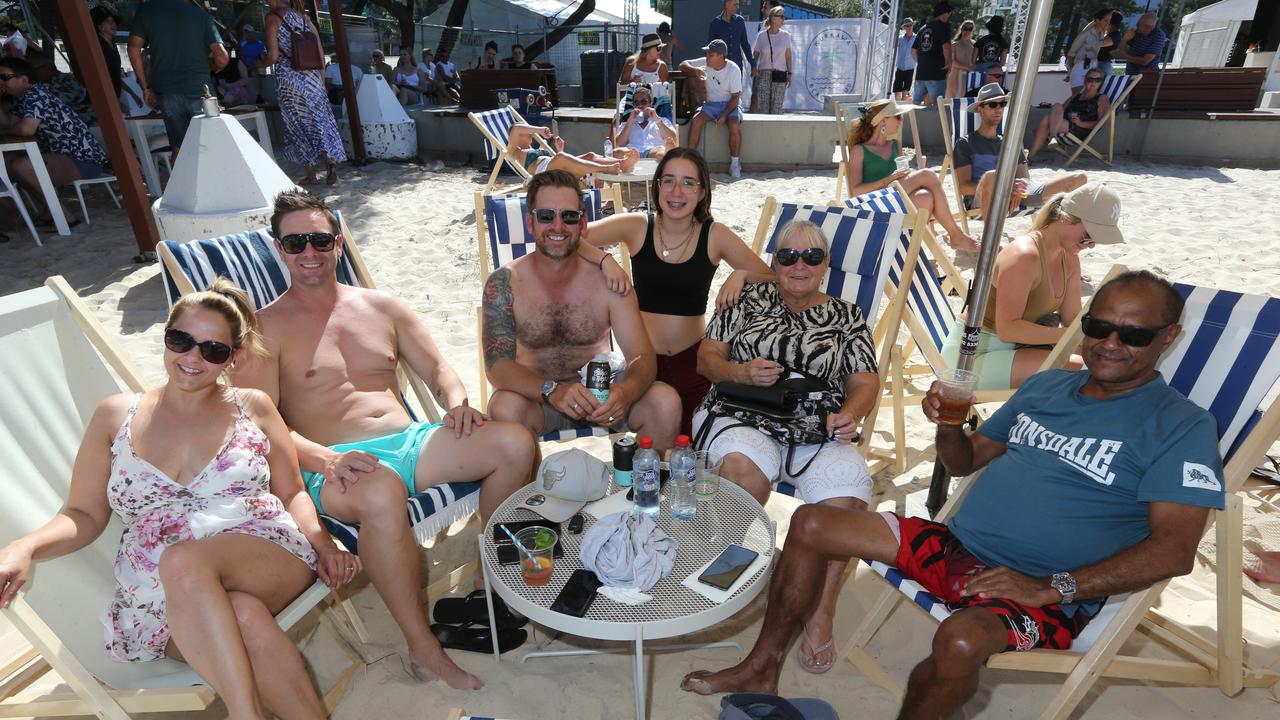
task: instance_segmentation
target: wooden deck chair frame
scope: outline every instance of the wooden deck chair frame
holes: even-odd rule
[[[1045,650],[999,653],[989,659],[986,667],[1067,675],[1064,683],[1039,717],[1043,720],[1067,719],[1100,677],[1197,686],[1215,686],[1229,696],[1246,687],[1271,687],[1280,680],[1276,671],[1246,668],[1243,658],[1242,623],[1242,500],[1237,493],[1256,462],[1280,436],[1280,397],[1271,402],[1259,422],[1250,430],[1224,468],[1225,508],[1212,514],[1208,525],[1217,522],[1216,538],[1220,548],[1231,548],[1217,566],[1218,643],[1211,642],[1152,610],[1169,580],[1115,599],[1113,615],[1105,622],[1097,639],[1086,652]],[[866,651],[866,647],[900,602],[904,602],[922,613],[929,613],[887,583],[841,651],[871,680],[901,698],[904,690]],[[1142,629],[1191,659],[1170,660],[1119,655],[1119,650],[1141,623]],[[1077,317],[1041,368],[1060,367],[1083,336]],[[972,486],[976,474],[964,480],[940,512],[937,521],[946,522]],[[1117,264],[1108,275],[1108,280],[1126,269]]]
[[[1111,102],[1109,111],[1091,130],[1085,138],[1079,139],[1066,134],[1067,141],[1064,145],[1056,140],[1049,145],[1065,156],[1064,167],[1069,167],[1082,153],[1086,151],[1109,166],[1113,161],[1116,113],[1136,86],[1142,79],[1143,75],[1137,75],[1114,75],[1104,79],[1108,83],[1117,83],[1124,82],[1128,84],[1113,98],[1103,89]],[[1107,132],[1107,145],[1105,157],[1091,146],[1091,141],[1105,128]]]
[[[848,196],[848,186],[847,175],[851,149],[848,145],[848,139],[852,126],[852,119],[849,114],[851,107],[856,107],[862,103],[849,104],[834,102],[834,111],[836,130],[836,138],[832,161],[837,163],[836,191],[833,197],[837,203]],[[907,113],[914,145],[917,169],[923,169],[927,160],[922,148],[915,112]]]
[[[495,192],[498,176],[504,163],[514,171],[521,178],[521,182],[496,192],[507,192],[521,189],[524,181],[530,178],[531,174],[525,167],[521,159],[513,156],[507,149],[509,138],[500,138],[486,126],[481,116],[487,113],[505,112],[510,114],[513,124],[528,123],[513,107],[503,106],[495,110],[478,113],[468,112],[467,117],[480,132],[484,138],[496,151],[497,158],[482,191],[487,194]],[[535,135],[534,142],[539,145],[554,152],[554,148],[543,138]]]
[[[882,389],[888,387],[891,367],[902,355],[901,348],[895,348],[885,328],[898,327],[907,297],[905,292],[891,291],[891,285],[886,278],[884,291],[889,300],[889,306],[871,328],[877,359],[878,374]],[[906,426],[895,426],[893,449],[872,446],[872,441],[883,396],[882,391],[865,419],[858,447],[866,459],[872,475],[891,465],[899,472],[906,472]],[[754,253],[761,256],[780,210],[780,204],[774,196],[766,196],[751,246]],[[904,233],[909,223],[913,223],[910,233],[912,238],[903,265],[913,273],[925,232],[926,214],[917,212],[914,216],[904,213]],[[887,276],[892,260],[883,269]],[[902,188],[895,183],[900,193]]]
[[[26,591],[20,593],[9,608],[0,610],[0,616],[12,624],[31,646],[5,665],[0,676],[0,717],[93,715],[108,720],[126,720],[134,713],[197,711],[207,708],[215,698],[214,691],[190,670],[190,684],[163,683],[156,688],[114,689],[96,678],[74,650],[70,648],[26,598]],[[332,712],[364,664],[347,639],[344,628],[353,617],[358,621],[350,605],[318,580],[275,617],[282,628],[287,630],[315,609],[319,611],[320,625],[333,634],[350,664],[323,698],[326,710]],[[51,276],[44,285],[63,303],[82,333],[117,379],[120,389],[143,393],[150,385],[126,357],[117,340],[110,335],[62,276]],[[70,690],[23,692],[51,669]],[[320,605],[332,599],[334,604],[321,610]]]

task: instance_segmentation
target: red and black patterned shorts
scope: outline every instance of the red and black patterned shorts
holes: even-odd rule
[[[938,597],[953,611],[974,607],[981,607],[999,617],[1006,626],[1009,641],[1004,651],[1022,651],[1034,648],[1068,649],[1090,619],[1087,613],[1078,610],[1073,616],[1066,615],[1057,603],[1038,608],[1028,607],[1006,599],[981,599],[959,594],[967,578],[987,568],[969,552],[944,524],[920,518],[899,516],[901,539],[895,565],[904,574]]]

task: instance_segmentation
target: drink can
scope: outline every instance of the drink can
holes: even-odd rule
[[[622,487],[630,487],[632,483],[633,460],[637,449],[636,441],[631,436],[623,436],[614,442],[612,448],[613,470],[613,477],[615,485]]]
[[[603,403],[608,401],[612,371],[609,362],[600,360],[593,360],[587,364],[586,375],[586,385],[598,402]]]

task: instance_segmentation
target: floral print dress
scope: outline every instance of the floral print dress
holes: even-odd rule
[[[162,658],[170,635],[166,617],[165,596],[157,571],[163,550],[176,543],[228,532],[250,534],[278,544],[314,569],[317,555],[279,499],[269,492],[268,438],[245,413],[238,394],[232,391],[239,412],[230,438],[204,468],[186,485],[181,485],[134,452],[131,426],[141,395],[136,396],[126,418],[113,440],[111,470],[107,489],[109,504],[126,524],[113,568],[118,588],[103,617],[107,653],[118,661],[147,661]]]

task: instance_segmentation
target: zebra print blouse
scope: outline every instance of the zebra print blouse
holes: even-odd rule
[[[801,370],[826,381],[842,391],[845,378],[853,373],[878,372],[871,334],[857,305],[832,296],[826,302],[796,314],[787,307],[774,283],[747,284],[737,305],[715,312],[704,337],[729,344],[729,360],[743,364],[757,357],[775,361],[792,370]],[[714,385],[699,407],[706,408],[716,399]]]

